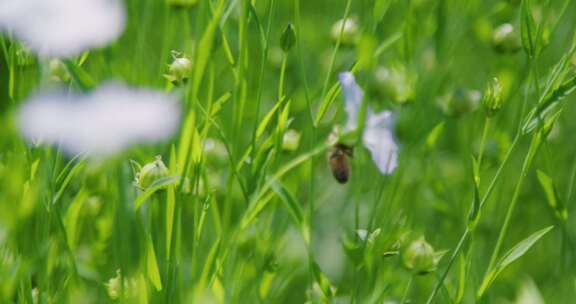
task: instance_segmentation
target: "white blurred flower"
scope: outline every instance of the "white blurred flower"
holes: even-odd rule
[[[43,93],[33,97],[20,108],[17,119],[20,131],[29,141],[53,144],[59,144],[64,151],[70,154],[77,154],[84,153],[89,156],[98,157],[108,156],[119,152],[134,144],[158,142],[171,136],[178,130],[180,119],[180,109],[175,97],[154,91],[143,89],[132,89],[116,83],[109,83],[86,95],[68,95],[62,92]]]
[[[354,44],[358,38],[359,28],[355,17],[345,19],[341,19],[334,23],[331,29],[331,36],[334,41],[338,41],[340,39],[341,42],[345,44]]]
[[[374,113],[369,106],[367,110],[365,128],[362,137],[364,146],[370,151],[373,160],[376,165],[382,174],[387,175],[393,173],[397,166],[399,148],[394,138],[393,131],[395,121],[393,112],[387,111]],[[345,100],[345,109],[348,116],[348,120],[344,131],[351,131],[357,128],[358,124],[357,120],[364,95],[363,91],[356,82],[354,76],[351,72],[344,72],[339,75],[340,82],[342,87]]]
[[[114,41],[124,31],[125,21],[125,13],[120,0],[0,0],[0,31],[12,31],[18,39],[22,40],[26,45],[42,56],[66,57],[76,55],[88,49],[102,47]]]

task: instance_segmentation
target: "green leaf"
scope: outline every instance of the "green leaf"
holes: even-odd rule
[[[256,140],[258,140],[264,132],[266,128],[276,112],[283,103],[283,102],[282,98],[281,100],[277,101],[273,108],[269,111],[263,119],[258,126],[256,133]]]
[[[271,200],[273,196],[273,193],[267,194],[269,195],[260,194],[257,199],[252,199],[247,211],[245,212],[240,225],[242,230],[246,228],[258,215],[268,204]]]
[[[241,221],[241,229],[245,229],[269,203],[271,196],[266,194],[275,181],[279,180],[285,174],[314,156],[325,151],[327,148],[327,144],[322,144],[314,149],[295,158],[277,170],[258,191],[254,194],[250,200],[250,204],[244,214]]]
[[[534,233],[525,239],[520,242],[507,252],[496,265],[496,270],[500,271],[521,257],[539,240],[547,233],[555,227],[553,226],[549,226]]]
[[[62,60],[67,69],[74,83],[83,91],[88,91],[96,86],[96,83],[88,73],[78,65],[71,60],[67,59],[68,60]]]
[[[79,163],[83,161],[81,159],[83,155],[81,154],[77,154],[76,156],[69,160],[62,170],[60,172],[56,179],[56,184],[60,184],[68,174],[69,174],[72,167],[79,164]],[[35,168],[34,171],[36,170]]]
[[[147,245],[146,258],[146,271],[148,278],[152,283],[156,290],[158,291],[162,290],[162,284],[159,270],[153,244],[151,239],[152,238],[148,237]]]
[[[68,171],[68,173],[62,182],[56,194],[53,198],[52,203],[54,204],[59,201],[59,200],[63,194],[66,188],[72,179],[72,178],[76,176],[84,166],[85,162],[84,160],[79,160],[81,161],[76,162],[72,168]]]
[[[176,190],[176,184],[169,184],[167,190],[166,215],[166,256],[170,257],[172,238],[174,223],[174,219],[176,200],[175,194]],[[175,174],[177,170],[177,159],[174,145],[172,145],[171,150],[170,158],[169,171],[171,174]]]
[[[68,245],[72,250],[75,248],[78,228],[78,219],[84,203],[88,197],[88,193],[82,188],[71,203],[67,211],[64,219],[66,230]]]
[[[283,133],[288,126],[288,121],[290,113],[290,110],[291,100],[288,100],[288,101],[281,112],[278,118],[278,127],[277,132],[278,130],[279,134]]]
[[[276,132],[275,146],[274,148],[277,153],[281,148],[283,140],[283,136],[290,123],[289,120],[291,100],[287,100],[286,104],[279,114],[278,116]]]
[[[540,170],[537,170],[537,176],[540,183],[546,195],[549,204],[554,211],[556,216],[563,221],[566,221],[568,216],[566,208],[563,205],[553,181],[547,174]]]
[[[314,277],[325,297],[329,299],[333,297],[334,293],[332,285],[327,277],[322,271],[320,267],[317,263],[316,261],[311,261],[311,266],[314,276]]]
[[[283,203],[283,205],[287,210],[291,216],[298,227],[303,227],[304,217],[304,213],[301,206],[296,200],[292,194],[285,188],[283,184],[277,181],[273,181],[272,188],[281,200]]]
[[[477,160],[473,157],[473,179],[472,179],[474,187],[473,190],[473,198],[472,205],[469,212],[468,217],[468,224],[470,228],[473,228],[476,224],[478,220],[480,213],[480,204],[481,200],[479,192],[479,188],[477,174],[478,174],[477,169],[478,169]]]
[[[523,0],[521,6],[521,35],[522,45],[528,57],[532,58],[535,56],[536,42],[536,26],[534,20],[532,16],[532,12],[530,0]]]
[[[439,138],[442,134],[444,130],[445,125],[444,121],[437,124],[428,135],[426,139],[426,143],[429,149],[430,148],[434,148]]]
[[[138,174],[142,169],[142,166],[137,161],[130,159],[129,161],[133,175],[134,178],[136,178]]]
[[[214,102],[210,111],[210,116],[215,117],[221,110],[224,104],[229,100],[232,95],[231,92],[227,92],[220,97]]]
[[[320,122],[328,110],[329,108],[341,91],[341,88],[339,82],[336,82],[329,90],[322,102],[315,120],[315,125],[318,126]]]
[[[319,108],[317,115],[314,123],[317,127],[321,121],[331,105],[341,92],[341,87],[339,81],[336,81],[330,88],[322,101],[322,103]],[[355,63],[350,69],[351,72],[355,72],[359,64]]]
[[[539,240],[548,232],[553,229],[553,226],[549,226],[534,233],[525,239],[520,242],[507,252],[503,256],[497,263],[495,267],[487,274],[482,283],[478,291],[478,297],[480,298],[490,286],[501,272],[508,266],[515,261],[521,257]]]
[[[526,134],[530,133],[535,130],[538,126],[542,126],[545,122],[556,115],[560,111],[563,104],[561,101],[576,90],[576,76],[574,76],[562,84],[545,98],[543,102],[538,105],[535,110],[531,113],[530,118],[523,126],[523,133]]]
[[[252,3],[248,3],[248,9],[250,13],[250,15],[254,18],[256,25],[258,29],[258,32],[260,36],[260,42],[262,47],[264,48],[267,44],[267,42],[264,28],[259,20],[256,10],[253,4]]]
[[[135,209],[139,209],[145,201],[158,191],[166,188],[171,185],[175,185],[180,180],[180,176],[168,176],[156,180],[142,193],[136,198],[135,203]]]
[[[219,25],[220,18],[224,11],[226,1],[219,0],[213,14],[212,18],[206,28],[196,48],[197,54],[194,62],[195,66],[192,82],[192,87],[191,94],[193,99],[196,99],[203,78],[205,74],[205,70],[211,54],[214,43],[214,39],[216,31]]]
[[[209,251],[208,255],[204,260],[204,266],[198,282],[199,282],[197,286],[198,290],[204,290],[209,280],[210,276],[211,272],[214,277],[218,272],[213,270],[216,268],[218,258],[218,254],[220,250],[221,246],[221,241],[219,237],[214,243]]]
[[[390,0],[376,0],[374,4],[373,17],[376,23],[378,23],[381,21],[389,7],[392,1]]]

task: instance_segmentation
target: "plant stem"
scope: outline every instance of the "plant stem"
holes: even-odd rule
[[[345,27],[346,21],[349,15],[352,1],[348,0],[346,6],[343,18],[343,21],[339,31],[338,38],[332,54],[329,67],[326,76],[320,97],[321,102],[324,99],[327,92],[330,81],[331,75],[335,65],[336,57],[340,47]]]
[[[431,304],[442,285],[456,258],[461,251],[465,242],[466,242],[469,237],[471,231],[469,227],[467,227],[461,236],[455,249],[450,258],[447,266],[431,293],[426,303]],[[496,184],[499,180],[503,171],[503,169],[508,162],[513,151],[516,147],[519,141],[520,133],[518,133],[514,139],[507,152],[504,159],[497,170],[480,203],[480,212],[493,191]],[[478,221],[481,219],[479,217]]]
[[[479,150],[479,154],[477,162],[477,167],[475,172],[480,172],[481,165],[483,158],[487,136],[490,128],[491,122],[491,118],[487,116],[486,117],[484,122],[484,126]],[[478,179],[480,178],[478,177],[474,177]],[[476,181],[479,182],[479,180]]]
[[[490,259],[489,265],[484,276],[478,295],[478,299],[482,297],[485,291],[490,286],[490,273],[493,269],[500,252],[502,244],[509,227],[511,218],[517,204],[518,200],[523,184],[533,160],[534,156],[540,145],[540,133],[536,132],[533,135],[529,150],[525,156],[519,178],[516,184],[511,201],[508,208],[506,215],[499,234],[497,241]]]
[[[411,288],[414,276],[414,275],[412,272],[411,274],[406,284],[406,285],[402,298],[400,302],[400,304],[405,304],[408,297],[409,292]]]
[[[283,100],[284,95],[285,77],[286,68],[288,55],[285,53],[283,53],[280,75],[278,90],[278,99],[279,101]]]

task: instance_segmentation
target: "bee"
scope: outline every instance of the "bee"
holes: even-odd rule
[[[328,163],[334,177],[339,183],[344,184],[349,180],[351,171],[349,160],[350,157],[353,157],[353,147],[348,146],[344,144],[336,143],[330,150],[328,156]]]

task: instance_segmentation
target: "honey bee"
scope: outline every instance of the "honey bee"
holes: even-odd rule
[[[328,163],[331,169],[332,173],[334,177],[339,183],[343,184],[347,183],[350,177],[351,170],[349,160],[350,157],[353,157],[353,148],[344,144],[336,143],[330,150],[328,156]]]

